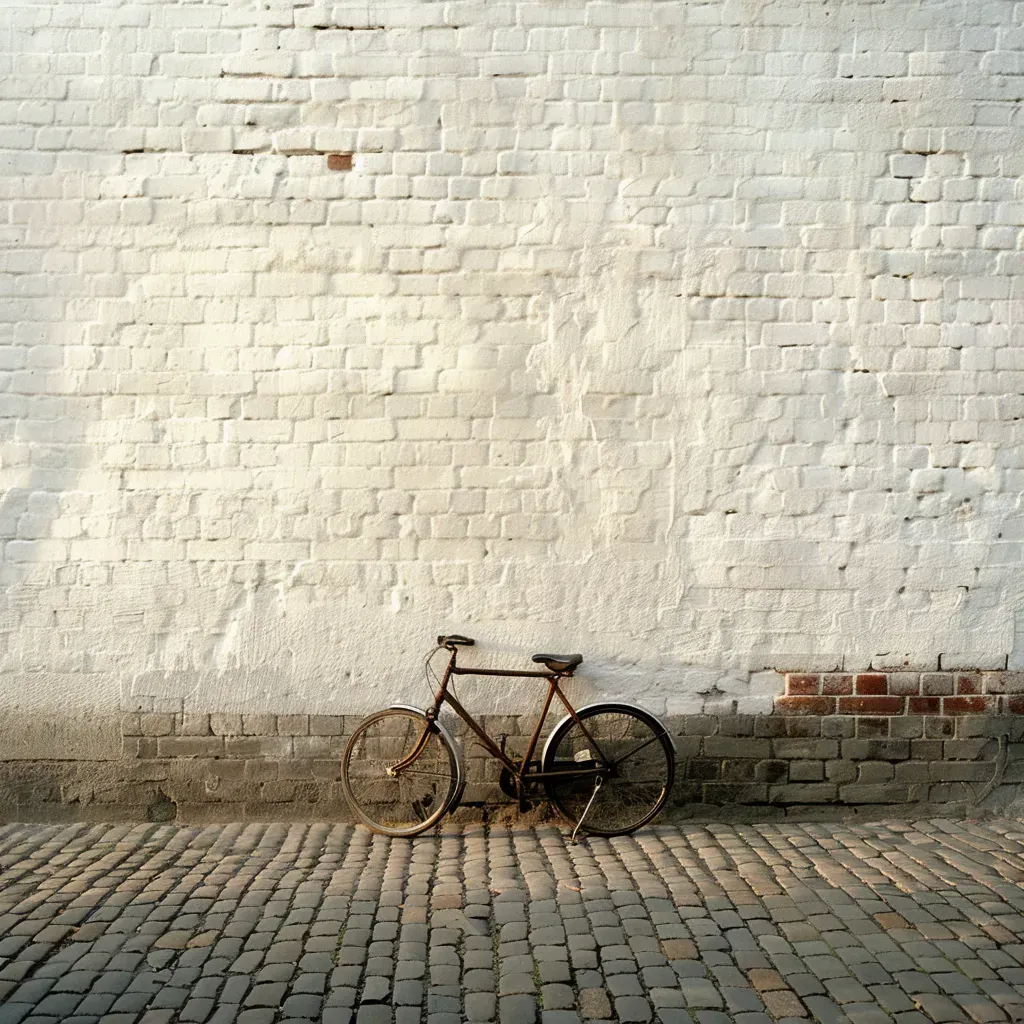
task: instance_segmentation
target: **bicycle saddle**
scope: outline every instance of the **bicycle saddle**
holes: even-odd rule
[[[536,663],[543,663],[550,671],[559,673],[567,671],[581,664],[584,657],[580,654],[566,655],[544,654],[539,653],[532,656],[532,661]]]

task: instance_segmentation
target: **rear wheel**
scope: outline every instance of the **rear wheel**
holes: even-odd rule
[[[458,779],[457,755],[436,725],[431,724],[421,751],[409,766],[399,769],[393,767],[409,756],[423,737],[428,722],[424,713],[410,709],[388,709],[372,715],[360,723],[345,750],[341,764],[342,788],[355,814],[374,831],[394,837],[412,837],[434,826],[446,812],[456,794]]]
[[[653,819],[667,803],[674,779],[675,753],[671,739],[660,721],[646,711],[623,704],[599,704],[578,711],[579,723],[570,717],[557,727],[546,747],[542,772],[596,769],[594,774],[544,780],[545,787],[552,804],[566,819],[576,825],[583,815],[582,830],[596,835],[609,836],[631,833]]]

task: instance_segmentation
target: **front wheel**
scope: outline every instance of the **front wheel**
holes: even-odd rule
[[[458,783],[457,755],[444,734],[420,712],[413,709],[388,709],[372,715],[360,723],[346,747],[341,764],[341,785],[347,799],[358,818],[376,832],[393,837],[412,837],[430,829],[445,814],[456,794]],[[408,757],[422,741],[422,747],[413,762],[403,769],[395,767]]]
[[[611,836],[631,833],[652,820],[667,802],[674,781],[675,751],[670,737],[662,723],[654,716],[630,705],[609,703],[589,706],[578,711],[578,722],[570,717],[558,725],[546,745],[542,765],[542,772],[590,772],[543,780],[551,804],[567,819],[576,825],[583,815],[582,830],[596,835]]]

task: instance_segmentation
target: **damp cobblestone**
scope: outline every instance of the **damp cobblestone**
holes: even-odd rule
[[[1021,1024],[1024,1020],[1024,822],[998,819],[982,821],[931,820],[912,823],[657,826],[630,837],[570,843],[561,829],[454,826],[414,840],[390,840],[349,825],[96,826],[0,825],[0,1024],[287,1024],[583,1024],[650,1021],[698,1024]]]

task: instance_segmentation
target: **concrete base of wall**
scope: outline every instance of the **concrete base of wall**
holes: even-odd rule
[[[1024,778],[1024,716],[1018,714],[886,715],[794,714],[781,697],[775,714],[766,716],[726,715],[670,716],[665,721],[675,739],[678,757],[676,783],[664,820],[768,821],[789,818],[829,820],[1015,812],[1021,804]],[[175,821],[181,823],[269,820],[351,820],[338,780],[340,755],[359,717],[288,715],[179,715],[167,713],[44,722],[7,720],[5,734],[22,738],[0,755],[0,821]],[[515,819],[519,811],[497,787],[499,765],[456,728],[463,745],[468,780],[460,818]],[[522,752],[537,720],[530,716],[484,716],[480,721],[493,737],[505,736],[510,755]],[[533,816],[547,814],[546,800],[538,799]]]

